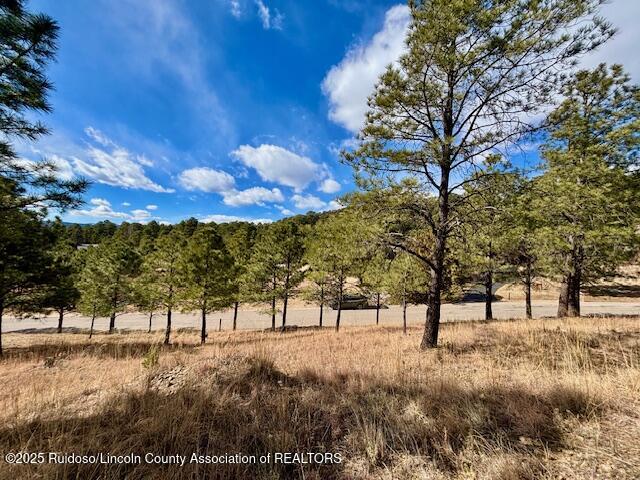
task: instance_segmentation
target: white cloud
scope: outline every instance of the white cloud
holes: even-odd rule
[[[76,172],[104,184],[125,188],[149,190],[149,191],[170,193],[175,190],[165,188],[149,179],[146,175],[140,161],[141,155],[134,155],[126,149],[118,145],[99,131],[91,127],[87,127],[84,132],[93,140],[105,149],[90,145],[84,151],[86,157],[82,159],[76,156],[71,158]]]
[[[101,198],[92,198],[89,202],[93,207],[89,209],[80,209],[71,211],[69,215],[73,217],[88,217],[94,219],[98,219],[102,220],[107,219],[112,219],[135,222],[144,223],[150,220],[152,217],[151,213],[143,209],[136,209],[131,211],[130,213],[117,211],[113,210],[111,204],[108,200]]]
[[[636,0],[620,0],[612,2],[607,2],[601,9],[600,14],[618,28],[618,32],[613,39],[606,43],[598,50],[585,57],[581,63],[581,67],[592,68],[603,62],[610,64],[618,63],[623,65],[626,72],[631,75],[635,83],[640,82],[640,56],[637,52],[637,47],[640,43],[640,31],[637,25],[640,14],[640,3]]]
[[[105,147],[114,147],[116,146],[111,139],[110,139],[99,130],[93,127],[89,126],[84,129],[85,134],[95,141],[97,143]]]
[[[158,209],[158,206],[153,204],[152,204],[145,206],[146,210],[154,211]]]
[[[366,113],[368,96],[373,93],[374,87],[379,77],[388,65],[393,63],[399,58],[406,48],[404,41],[410,21],[410,12],[408,7],[404,5],[397,5],[386,11],[383,29],[376,34],[367,45],[357,45],[350,49],[341,62],[331,68],[322,83],[322,90],[329,99],[330,106],[329,115],[330,119],[355,133],[362,128]]]
[[[272,13],[269,7],[261,0],[255,0],[256,5],[258,9],[258,14],[261,20],[264,29],[272,29],[281,30],[284,17],[276,8],[273,13]]]
[[[255,218],[243,217],[226,215],[222,214],[213,214],[200,218],[200,221],[206,223],[212,222],[219,223],[241,222],[260,223],[271,223],[274,221],[270,219]]]
[[[329,202],[325,210],[338,210],[344,208],[344,206],[337,201],[335,200],[333,200]]]
[[[245,190],[237,190],[235,187],[235,178],[226,172],[205,167],[184,170],[179,176],[180,183],[188,190],[197,190],[212,193],[217,193],[222,195],[224,204],[231,206],[259,205],[263,206],[268,202],[280,202],[284,201],[284,197],[281,191],[277,188],[269,189],[257,186],[249,188]]]
[[[262,180],[276,183],[293,188],[297,191],[301,191],[311,182],[320,180],[327,176],[326,167],[316,163],[306,156],[299,155],[279,146],[264,144],[257,147],[243,145],[230,154],[239,160],[246,166],[256,170]]]
[[[103,207],[110,207],[111,203],[105,199],[99,198],[92,198],[90,201],[91,204],[96,206]]]
[[[184,188],[191,191],[197,190],[205,192],[211,192],[220,193],[229,191],[233,189],[235,185],[235,181],[233,177],[226,172],[205,167],[187,169],[180,173],[179,177],[179,181]]]
[[[275,206],[283,215],[288,216],[294,215],[294,212],[288,209],[281,205],[275,205]]]
[[[137,221],[145,221],[151,218],[151,214],[147,211],[143,209],[136,209],[131,211],[131,216],[132,220]]]
[[[125,207],[128,207],[132,205],[128,202],[122,202],[122,204],[121,205]]]
[[[321,182],[318,189],[324,193],[330,194],[335,193],[341,190],[341,186],[340,183],[331,178],[328,178]]]
[[[231,13],[235,18],[239,18],[242,14],[242,12],[239,0],[231,0],[230,3],[230,9]]]
[[[270,190],[263,187],[254,187],[241,191],[232,190],[223,194],[223,201],[226,205],[235,206],[240,206],[257,204],[263,206],[267,202],[280,202],[285,201],[282,192],[277,188]]]
[[[304,195],[295,194],[291,198],[296,208],[302,210],[320,210],[326,207],[327,205],[324,201],[317,197],[313,195]]]

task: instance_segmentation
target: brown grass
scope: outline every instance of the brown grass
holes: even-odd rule
[[[255,332],[212,333],[206,346],[199,347],[197,332],[179,331],[171,348],[161,348],[158,364],[148,369],[141,366],[162,335],[136,333],[96,336],[91,342],[83,335],[6,334],[7,354],[0,362],[0,445],[3,452],[127,453],[188,454],[261,454],[271,452],[339,452],[344,460],[340,464],[193,465],[162,467],[155,465],[11,465],[0,463],[0,478],[178,478],[294,478],[403,479],[640,478],[640,318],[606,318],[602,319],[545,320],[447,324],[442,327],[441,348],[426,353],[418,350],[420,330],[415,327],[405,337],[398,328],[346,328],[342,331],[301,329],[287,334]]]

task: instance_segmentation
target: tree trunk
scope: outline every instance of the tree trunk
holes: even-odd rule
[[[285,291],[283,305],[282,327],[283,332],[284,331],[286,324],[287,309],[288,301],[288,291]]]
[[[493,320],[492,308],[493,292],[492,293],[493,285],[493,275],[491,270],[488,270],[485,274],[485,320]]]
[[[171,324],[172,310],[170,306],[167,311],[167,323],[164,342],[165,346],[170,344]]]
[[[93,335],[94,329],[94,325],[96,316],[95,313],[92,316],[90,330],[89,339],[91,339]]]
[[[154,312],[152,312],[154,311],[150,312],[149,316],[148,329],[148,333],[151,333],[152,329],[152,320]]]
[[[94,329],[94,325],[96,316],[96,308],[95,303],[92,307],[92,317],[91,321],[89,339],[91,339],[92,338]]]
[[[322,328],[323,326],[323,316],[324,296],[324,287],[321,287],[320,307],[319,327]]]
[[[338,332],[340,327],[341,312],[342,308],[343,294],[343,288],[342,281],[341,279],[341,284],[339,292],[338,305],[338,310],[336,320],[336,332]]]
[[[275,311],[276,307],[276,300],[275,295],[273,298],[272,296],[271,309],[272,309],[271,328],[272,331],[275,331],[276,315]]]
[[[451,164],[451,154],[450,145],[446,144],[443,147],[441,165],[441,175],[438,196],[438,208],[439,214],[438,225],[434,228],[435,244],[432,259],[431,272],[432,276],[429,291],[427,315],[425,327],[420,349],[437,348],[441,308],[441,296],[444,285],[444,279],[446,244],[449,233],[448,229],[449,213],[449,179]],[[446,121],[444,126],[445,138],[452,134],[453,127],[451,121],[453,99],[451,95],[447,100],[445,116]]]
[[[567,317],[569,308],[569,290],[572,283],[572,276],[573,275],[569,274],[564,277],[560,287],[558,306],[557,317],[560,318]]]
[[[407,299],[403,298],[403,334],[406,335],[407,333],[407,307],[406,300]]]
[[[114,332],[115,326],[116,312],[114,311],[113,310],[110,316],[109,328],[109,332],[110,334]]]
[[[234,304],[233,324],[233,331],[235,331],[237,326],[237,322],[238,310],[239,303],[237,300]]]
[[[532,286],[532,282],[531,263],[527,262],[524,281],[525,301],[526,318],[531,320],[532,316],[531,293]]]
[[[440,318],[441,294],[443,286],[443,269],[437,269],[440,271],[433,271],[431,283],[428,296],[425,329],[421,343],[421,349],[435,348],[437,346]]]
[[[118,299],[118,290],[117,285],[113,292],[112,301],[112,311],[110,316],[109,333],[109,334],[113,333],[113,332],[115,328],[115,323],[117,307]],[[116,281],[119,282],[119,276]]]
[[[581,280],[581,265],[576,265],[568,293],[568,317],[580,317],[580,302]]]
[[[201,312],[201,323],[202,321],[201,330],[201,344],[205,344],[206,340],[206,308],[203,308]]]
[[[380,293],[377,293],[376,312],[376,325],[379,325],[380,304]]]
[[[58,322],[57,333],[62,333],[63,326],[64,310],[63,308],[62,308],[58,310],[59,315]]]
[[[3,354],[2,337],[2,321],[3,317],[4,307],[3,301],[0,301],[0,358]]]

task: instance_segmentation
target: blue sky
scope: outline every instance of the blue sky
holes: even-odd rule
[[[53,133],[34,145],[23,145],[21,154],[30,160],[44,155],[58,163],[62,176],[82,175],[93,182],[86,196],[87,204],[77,211],[64,213],[64,220],[88,223],[100,220],[176,222],[192,216],[204,220],[275,220],[292,214],[336,208],[335,199],[353,188],[352,169],[339,163],[338,151],[350,142],[362,122],[368,93],[385,66],[401,55],[408,18],[407,8],[396,1],[352,0],[118,0],[74,1],[32,0],[30,9],[48,13],[61,24],[58,60],[48,69],[56,90],[50,95],[54,112],[44,118]],[[640,15],[636,0],[619,0],[605,12],[617,24],[630,24],[615,41],[589,61],[596,64],[599,59],[622,61],[638,80],[638,60],[632,53],[639,40],[631,19]]]

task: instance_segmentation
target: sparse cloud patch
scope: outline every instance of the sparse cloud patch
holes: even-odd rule
[[[341,62],[331,68],[322,83],[322,90],[329,100],[330,105],[329,116],[331,120],[343,126],[350,131],[356,133],[362,128],[367,108],[367,99],[372,92],[379,77],[388,65],[396,62],[406,48],[405,39],[410,22],[410,11],[406,5],[398,5],[389,9],[386,13],[383,28],[366,44],[359,44],[350,49]]]

